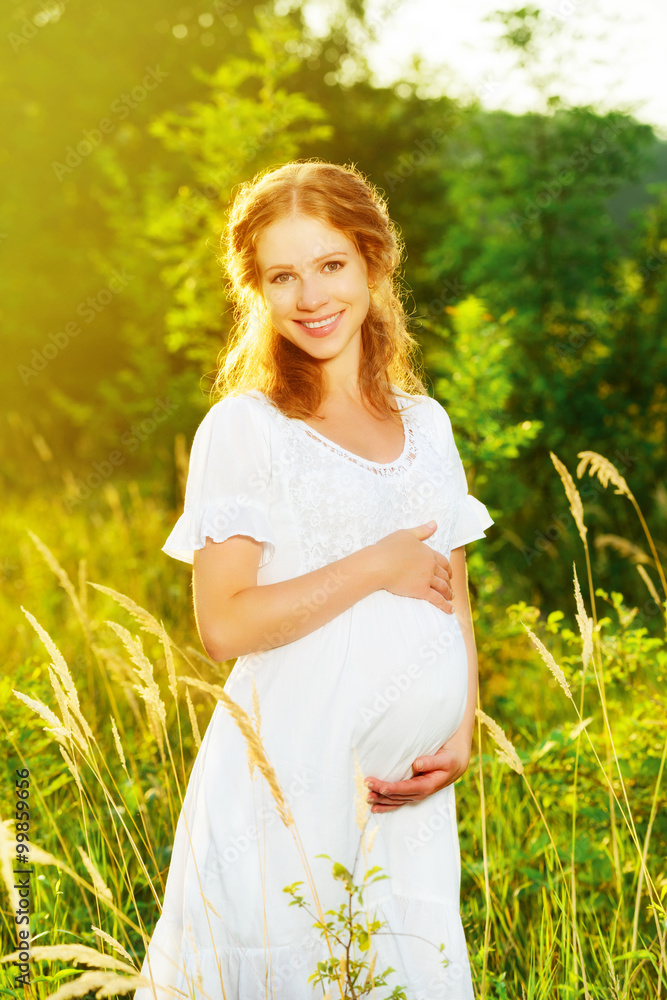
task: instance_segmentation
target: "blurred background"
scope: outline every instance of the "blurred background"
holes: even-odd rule
[[[659,4],[558,0],[522,7],[479,0],[460,6],[428,0],[289,2],[146,0],[138,3],[61,0],[7,0],[2,9],[2,104],[0,212],[1,438],[4,504],[0,515],[4,677],[0,680],[5,732],[17,755],[24,732],[44,773],[42,805],[54,822],[46,841],[67,850],[56,831],[75,819],[70,777],[35,716],[10,693],[14,686],[52,700],[42,647],[22,608],[34,614],[64,653],[94,724],[104,728],[111,708],[138,764],[131,807],[147,815],[140,782],[153,781],[155,747],[140,720],[119,653],[101,640],[112,602],[87,584],[89,580],[121,592],[152,613],[209,677],[217,668],[203,657],[193,625],[190,570],[159,551],[181,509],[189,445],[202,415],[231,320],[219,260],[219,237],[235,186],[266,166],[310,155],[357,165],[383,192],[407,247],[403,282],[411,326],[422,346],[425,381],[451,417],[472,494],[483,500],[497,523],[467,550],[480,656],[482,703],[533,753],[548,802],[579,760],[565,733],[557,687],[534,655],[521,622],[531,622],[578,680],[574,561],[588,609],[611,630],[602,653],[629,756],[641,745],[638,830],[650,832],[660,800],[665,661],[660,557],[664,557],[667,515],[667,100],[664,84],[665,14]],[[623,891],[640,905],[643,879],[618,846],[615,808],[601,782],[590,777],[591,825],[581,857],[598,912],[610,918]],[[543,831],[524,844],[526,800],[516,793],[516,848],[504,855],[509,915],[524,890],[536,901],[550,882],[536,860],[546,843]],[[536,909],[526,924],[494,924],[496,997],[513,955],[517,998],[541,918]],[[599,452],[625,479],[633,499],[599,477],[576,473],[581,451]],[[591,573],[570,504],[550,453],[563,462],[581,492]],[[620,950],[639,949],[638,926],[656,939],[651,913],[629,908]],[[172,816],[167,806],[153,837],[157,873],[167,870]],[[478,787],[470,781],[471,806],[461,831],[466,850],[480,847]],[[481,945],[472,909],[469,932],[491,977],[488,923]],[[136,868],[139,911],[150,915],[153,902]],[[212,703],[196,699],[193,710],[204,731]],[[41,913],[47,927],[55,905],[45,884]],[[127,688],[127,729],[113,699]],[[509,824],[508,796],[498,777],[495,789]],[[475,886],[482,876],[472,860],[464,875]],[[141,951],[135,931],[125,929],[127,947]],[[163,794],[155,777],[152,807]],[[197,750],[189,734],[185,760]]]
[[[3,174],[1,195],[3,460],[9,493],[48,495],[50,505],[92,515],[106,507],[102,485],[114,485],[125,497],[128,480],[137,480],[155,499],[177,508],[179,498],[173,442],[188,443],[207,405],[206,395],[230,322],[216,251],[233,187],[267,165],[310,155],[356,164],[383,190],[406,243],[405,296],[422,347],[430,389],[450,411],[473,488],[497,514],[490,552],[512,597],[559,599],[569,579],[571,525],[548,455],[550,449],[571,466],[582,448],[600,451],[631,477],[633,489],[659,534],[666,518],[665,465],[666,267],[667,102],[656,94],[659,29],[655,4],[620,13],[569,0],[515,10],[479,2],[457,14],[436,3],[282,3],[260,6],[228,0],[204,8],[149,2],[114,11],[102,5],[12,3],[5,8]],[[605,509],[591,495],[588,506],[602,580],[626,592],[642,586],[620,541],[632,512]],[[161,553],[144,553],[169,574]]]
[[[206,395],[230,321],[216,252],[233,187],[265,166],[308,155],[355,163],[383,190],[406,243],[405,297],[423,352],[430,389],[450,411],[471,484],[498,517],[486,554],[492,553],[511,597],[557,600],[568,587],[573,528],[548,456],[551,449],[571,468],[582,448],[600,451],[627,475],[658,535],[665,526],[665,364],[667,102],[658,84],[661,17],[655,4],[626,10],[566,0],[518,10],[480,1],[454,13],[446,4],[349,2],[252,4],[228,0],[201,7],[149,2],[118,8],[40,2],[8,4],[4,10],[2,185],[0,189],[3,466],[9,495],[48,497],[49,508],[91,516],[108,509],[104,486],[115,487],[126,502],[130,480],[168,509],[180,501],[174,442],[183,454],[208,403]],[[587,507],[602,581],[629,593],[643,586],[621,541],[633,513],[618,504],[606,511],[590,489]],[[155,549],[141,555],[171,570]]]

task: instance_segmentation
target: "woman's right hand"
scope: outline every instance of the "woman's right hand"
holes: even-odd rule
[[[447,613],[454,613],[450,602],[454,597],[450,581],[452,573],[449,561],[444,555],[422,542],[438,528],[434,521],[408,529],[399,529],[380,539],[375,545],[381,569],[382,588],[397,595],[427,600]]]

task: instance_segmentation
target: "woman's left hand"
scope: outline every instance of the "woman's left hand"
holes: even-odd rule
[[[371,776],[365,779],[365,783],[370,789],[367,801],[372,804],[372,813],[391,811],[396,809],[408,802],[420,801],[457,780],[467,769],[470,757],[470,747],[465,747],[458,743],[451,741],[442,746],[434,755],[418,757],[413,763],[414,777],[394,782],[388,782]]]

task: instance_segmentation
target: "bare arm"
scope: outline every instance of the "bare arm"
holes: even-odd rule
[[[247,536],[234,536],[221,543],[214,543],[207,537],[205,548],[195,551],[193,570],[193,586],[197,627],[204,647],[213,660],[220,661],[276,647],[306,635],[328,622],[358,601],[381,587],[378,561],[375,546],[368,546],[317,570],[279,583],[258,586],[256,581],[262,544]]]
[[[452,586],[455,596],[452,602],[454,610],[462,629],[468,660],[468,693],[466,710],[459,728],[441,748],[456,746],[463,752],[466,768],[470,757],[477,702],[478,676],[478,659],[470,603],[465,546],[461,546],[451,551],[450,560],[452,571]]]
[[[261,553],[261,543],[248,536],[235,535],[217,544],[207,537],[205,547],[194,552],[193,583],[196,621],[202,644],[213,660],[221,661],[277,647],[305,636],[328,622],[374,591],[384,589],[426,599],[452,614],[449,562],[446,557],[420,542],[435,530],[423,525],[416,528],[395,532],[375,543],[309,573],[273,584],[257,585],[257,575]]]

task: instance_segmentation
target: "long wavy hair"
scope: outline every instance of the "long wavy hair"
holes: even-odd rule
[[[395,413],[393,383],[402,393],[427,395],[427,389],[416,372],[413,360],[419,344],[407,329],[407,317],[401,301],[398,269],[403,255],[403,244],[380,193],[354,166],[314,159],[293,161],[259,173],[254,179],[241,185],[230,209],[222,240],[221,261],[228,275],[228,296],[234,308],[234,325],[218,361],[218,369],[211,393],[216,399],[258,388],[287,416],[304,419],[318,413],[326,389],[321,363],[279,333],[272,324],[263,298],[256,260],[256,240],[266,227],[296,213],[315,218],[348,237],[366,262],[371,289],[369,310],[361,329],[359,387],[366,402],[387,415]]]

